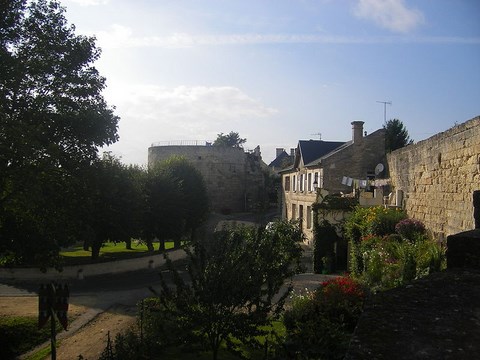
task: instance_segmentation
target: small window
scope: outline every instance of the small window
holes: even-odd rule
[[[311,206],[307,206],[306,220],[307,222],[307,229],[311,229],[312,227],[312,211]]]
[[[286,176],[285,178],[285,182],[284,187],[285,191],[290,191],[290,176]]]

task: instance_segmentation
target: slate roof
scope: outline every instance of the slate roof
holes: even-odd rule
[[[290,155],[284,150],[281,154],[268,165],[269,167],[280,168],[284,165],[284,160],[290,158]]]
[[[330,141],[316,140],[299,140],[298,146],[300,153],[304,166],[307,166],[316,160],[336,149],[345,144],[345,142]]]

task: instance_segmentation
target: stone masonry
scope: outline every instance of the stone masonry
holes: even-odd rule
[[[387,156],[391,181],[394,189],[403,191],[403,205],[410,217],[421,220],[436,237],[443,240],[449,235],[473,229],[474,225],[472,197],[473,192],[480,189],[480,116],[435,135],[430,138],[397,150]]]
[[[167,146],[153,146],[148,149],[148,163],[149,167],[174,155],[183,156],[192,163],[203,176],[206,184],[211,209],[215,212],[225,213],[252,210],[261,199],[264,194],[265,186],[263,169],[267,167],[261,159],[260,150],[246,154],[242,148],[221,147],[208,145],[204,146],[192,145],[169,145]]]

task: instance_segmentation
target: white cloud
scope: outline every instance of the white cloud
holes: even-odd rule
[[[407,7],[403,0],[359,0],[354,12],[357,17],[373,21],[378,25],[394,32],[402,33],[406,33],[414,29],[424,23],[424,16],[419,10]]]
[[[140,37],[134,36],[132,30],[127,27],[119,25],[113,25],[110,31],[102,31],[97,33],[98,43],[101,48],[133,48],[148,47],[171,48],[185,48],[201,46],[249,45],[250,44],[300,44],[304,43],[323,44],[371,44],[394,43],[465,43],[476,44],[480,43],[480,38],[476,37],[467,38],[463,37],[415,37],[406,35],[386,36],[344,36],[309,34],[236,34],[212,35],[194,35],[186,33],[176,33],[165,36],[148,36]],[[400,22],[389,24],[400,29]],[[404,30],[406,21],[402,26]]]
[[[233,130],[243,122],[259,121],[277,113],[276,109],[267,107],[260,102],[254,99],[236,87],[226,86],[209,87],[205,86],[180,86],[173,88],[169,88],[152,85],[124,86],[117,85],[109,89],[105,95],[109,103],[116,105],[116,112],[121,118],[119,126],[120,142],[110,148],[115,152],[124,157],[124,162],[139,163],[145,163],[147,150],[152,143],[160,141],[195,140],[214,140],[219,132],[224,132]]]

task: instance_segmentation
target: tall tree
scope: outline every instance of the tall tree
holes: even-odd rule
[[[213,145],[216,146],[231,147],[238,148],[242,148],[244,143],[246,142],[246,138],[240,138],[239,134],[240,133],[231,131],[229,134],[225,134],[221,133],[217,135],[217,139],[214,141]]]
[[[177,156],[173,156],[159,164],[163,172],[175,180],[178,184],[183,195],[184,204],[177,200],[177,204],[185,210],[185,231],[192,240],[198,227],[207,219],[209,208],[209,204],[206,185],[202,175],[185,157]],[[179,246],[179,239],[175,239],[175,247]]]
[[[385,144],[387,153],[405,146],[414,142],[410,138],[407,130],[403,123],[398,119],[390,119],[384,123],[383,127],[386,131]]]
[[[23,255],[28,255],[30,246],[36,241],[51,245],[41,251],[47,252],[72,239],[77,232],[72,225],[77,222],[76,213],[81,203],[75,203],[75,193],[79,191],[78,182],[83,167],[87,166],[97,159],[97,147],[116,142],[118,118],[106,103],[101,93],[105,86],[105,78],[101,77],[93,65],[100,55],[100,50],[95,47],[95,38],[75,35],[74,27],[68,25],[64,15],[65,11],[56,0],[13,0],[0,2],[0,240],[0,251],[23,251]]]
[[[179,181],[163,171],[161,165],[148,170],[145,186],[145,202],[143,214],[143,234],[142,238],[146,241],[150,250],[154,250],[152,241],[156,238],[160,241],[159,246],[159,251],[165,250],[165,240],[173,240],[181,238],[184,231],[185,223],[185,214],[184,201],[185,195],[182,191]]]
[[[92,249],[92,258],[97,259],[100,249],[104,242],[108,241],[129,243],[132,237],[139,237],[141,228],[140,217],[143,205],[141,189],[136,178],[138,169],[134,169],[121,163],[119,159],[106,152],[102,159],[89,167],[89,173],[85,191],[82,221],[84,242]]]

